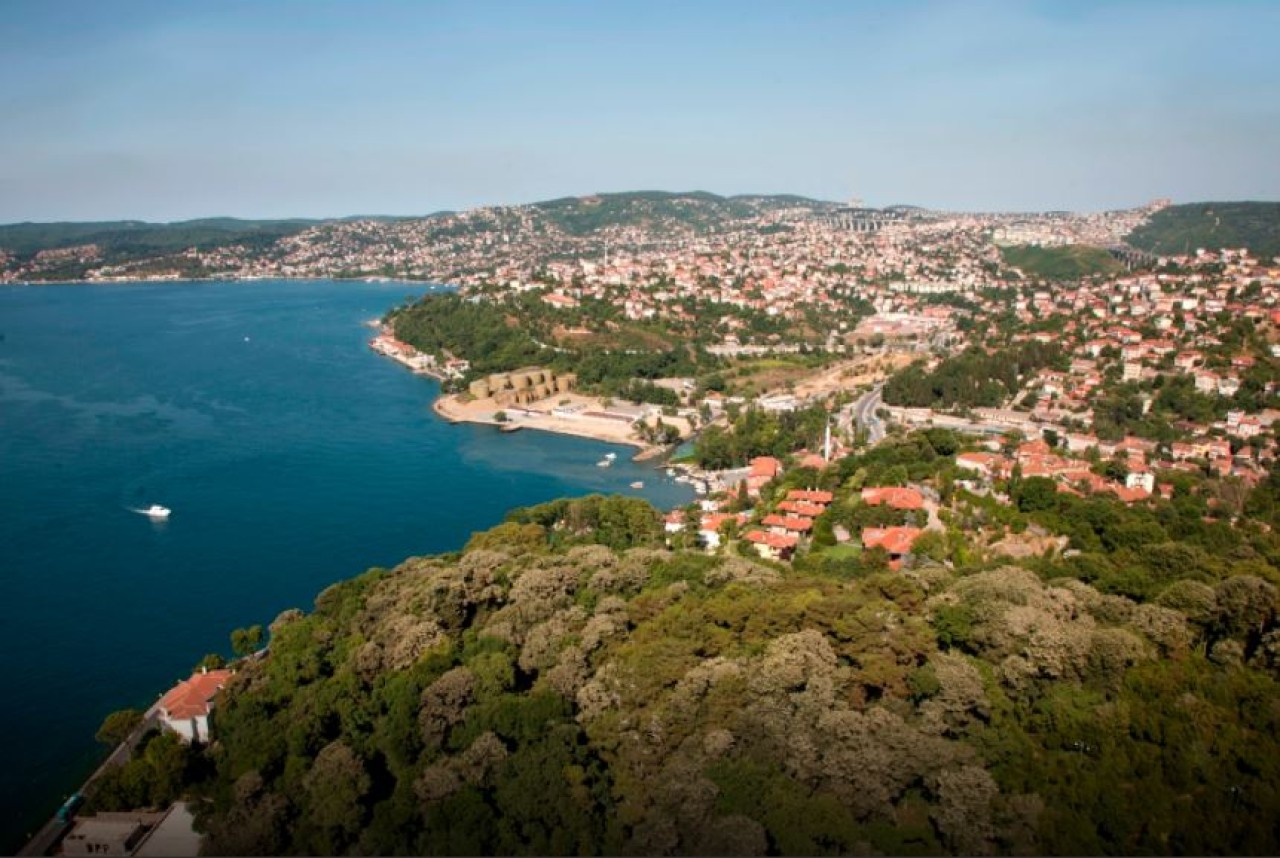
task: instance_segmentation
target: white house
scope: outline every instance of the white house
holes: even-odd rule
[[[226,683],[233,674],[230,670],[216,670],[210,671],[202,669],[200,673],[193,674],[191,678],[180,682],[163,696],[159,704],[159,713],[162,724],[177,734],[186,742],[208,742],[210,737],[209,717],[216,694]]]

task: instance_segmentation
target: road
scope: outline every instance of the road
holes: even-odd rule
[[[841,412],[839,423],[843,431],[850,431],[852,423],[856,422],[857,426],[867,432],[868,444],[873,446],[883,440],[886,434],[884,422],[876,414],[876,410],[880,407],[883,384],[878,384]]]
[[[159,723],[159,704],[154,704],[145,714],[140,724],[111,754],[98,768],[81,787],[79,791],[82,795],[88,795],[96,780],[109,769],[126,763],[143,736]],[[48,854],[73,825],[73,819],[61,820],[56,815],[41,827],[17,854],[21,856],[39,856]]]

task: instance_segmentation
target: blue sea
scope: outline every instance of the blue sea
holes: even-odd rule
[[[105,754],[92,737],[106,713],[128,706],[144,708],[209,652],[228,653],[231,629],[270,621],[286,607],[310,608],[316,594],[333,582],[410,556],[459,549],[471,533],[495,525],[511,507],[593,492],[638,494],[665,508],[688,502],[692,494],[650,467],[631,464],[629,448],[530,431],[502,435],[495,428],[446,424],[429,409],[438,386],[367,349],[368,321],[430,287],[400,283],[253,281],[217,283],[0,286],[0,630],[0,672],[7,690],[0,711],[0,826],[0,852],[18,847]],[[134,511],[156,502],[174,510],[169,521],[156,522]],[[619,453],[614,468],[597,468],[595,462],[610,450]]]

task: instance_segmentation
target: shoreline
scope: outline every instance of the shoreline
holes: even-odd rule
[[[669,451],[667,446],[651,444],[631,435],[629,424],[624,430],[595,420],[589,426],[580,421],[592,418],[565,418],[525,408],[513,409],[497,409],[517,412],[519,417],[501,422],[493,418],[494,409],[486,403],[476,406],[459,402],[456,395],[441,392],[431,404],[432,412],[450,424],[464,423],[497,427],[501,432],[513,432],[527,429],[577,437],[601,442],[635,447],[637,451],[630,459],[634,462],[648,462],[660,458]]]
[[[550,405],[550,398],[521,406],[501,405],[490,398],[476,400],[466,394],[444,393],[443,386],[451,374],[436,364],[436,360],[395,339],[390,327],[375,319],[365,321],[364,325],[380,332],[368,344],[374,352],[399,364],[417,375],[431,378],[441,385],[430,407],[437,417],[451,424],[461,423],[494,426],[504,433],[530,429],[637,448],[637,452],[631,457],[631,462],[648,462],[669,455],[687,438],[692,436],[693,430],[687,420],[676,418],[685,424],[686,432],[676,444],[656,444],[637,437],[633,425],[638,420],[648,420],[647,413],[610,413],[604,398],[569,392],[557,395],[557,405]],[[495,419],[500,412],[506,419]]]
[[[424,285],[448,289],[461,289],[458,285],[429,280],[423,280],[369,276],[348,277],[312,275],[307,276],[271,275],[252,275],[231,277],[135,277],[116,279],[112,278],[40,280],[0,280],[0,286],[63,286],[86,285],[139,285],[197,283],[249,283],[263,281],[321,282],[326,281],[349,283],[366,283],[378,285],[398,284],[414,286]]]

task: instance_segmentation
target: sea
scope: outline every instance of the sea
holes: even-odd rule
[[[16,850],[106,756],[93,737],[105,714],[124,707],[146,708],[209,652],[229,654],[232,629],[270,621],[287,608],[310,609],[317,594],[333,582],[413,556],[460,549],[473,532],[490,528],[513,507],[597,492],[642,496],[663,509],[690,502],[694,495],[652,465],[631,463],[632,448],[528,430],[503,434],[493,427],[448,424],[430,410],[439,385],[369,350],[370,321],[436,287],[404,283],[260,280],[237,282],[179,282],[0,286],[0,635],[0,676],[6,689],[0,709],[0,853]],[[173,510],[166,522],[138,513],[153,503]],[[595,464],[609,451],[618,455],[612,468]]]

